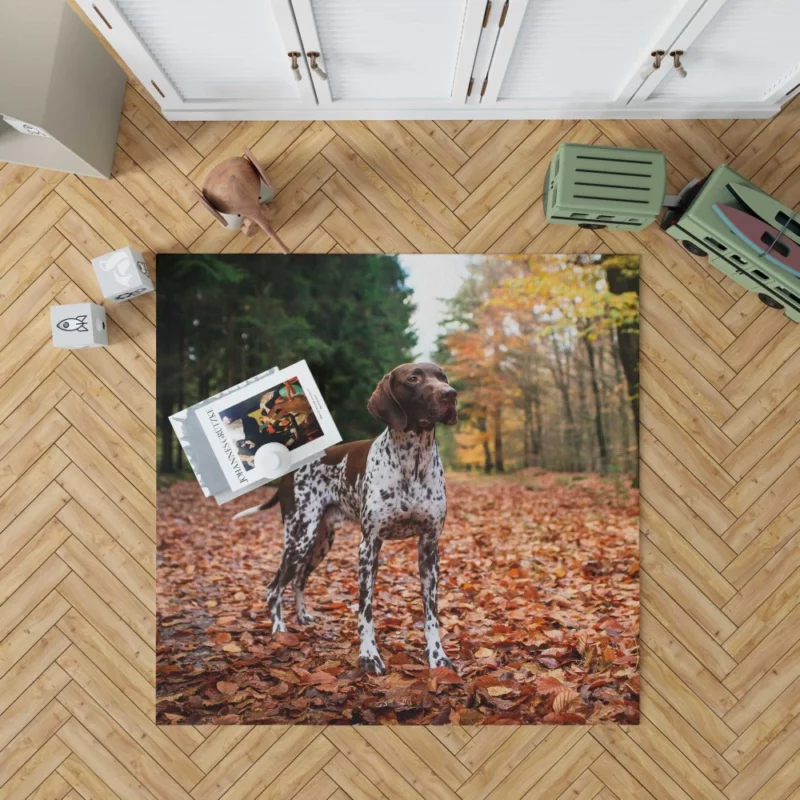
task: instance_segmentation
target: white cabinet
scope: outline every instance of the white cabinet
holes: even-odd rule
[[[800,0],[226,0],[76,0],[171,119],[482,118],[769,117],[800,90]]]
[[[474,58],[474,43],[479,35],[486,0],[291,0],[306,59],[319,52],[318,63],[328,77],[324,80],[317,71],[311,74],[320,108],[440,108],[463,103]]]
[[[668,46],[668,51],[679,52],[686,77],[673,67],[657,71],[637,92],[632,104],[666,107],[677,105],[699,109],[709,104],[722,102],[745,103],[780,103],[800,89],[800,2],[796,0],[714,0],[704,4],[698,15]]]
[[[271,3],[264,0],[190,0],[77,0],[79,4],[162,107],[180,113],[236,112],[246,108],[295,109],[313,107],[315,100],[307,73],[301,81],[295,81],[287,52],[300,49],[300,40],[294,28],[289,0]],[[295,37],[286,41],[285,36],[293,33]]]
[[[656,3],[631,0],[511,0],[508,15],[498,37],[495,53],[487,73],[487,87],[481,102],[485,105],[550,109],[616,105],[624,106],[640,82],[639,75],[661,39],[677,33],[689,20],[697,0],[660,0]]]

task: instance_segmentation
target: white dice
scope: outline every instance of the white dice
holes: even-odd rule
[[[96,258],[92,260],[93,267],[104,298],[121,302],[151,291],[154,289],[146,263],[142,255],[128,246]]]
[[[108,336],[106,322],[106,313],[104,308],[93,303],[87,302],[69,305],[56,305],[50,307],[51,325],[53,344],[57,348],[77,349],[87,347],[107,346],[108,342]]]

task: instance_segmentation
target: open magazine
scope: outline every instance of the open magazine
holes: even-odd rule
[[[275,479],[275,474],[266,475],[260,467],[257,452],[262,447],[280,445],[291,455],[280,474],[292,471],[320,457],[326,449],[342,439],[306,362],[301,361],[280,370],[272,369],[171,416],[170,421],[206,496],[214,496],[220,504]]]

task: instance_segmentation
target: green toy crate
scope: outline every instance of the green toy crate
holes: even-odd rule
[[[711,172],[707,178],[681,194],[680,204],[666,212],[661,223],[662,230],[680,242],[686,250],[697,256],[708,256],[710,263],[745,288],[757,293],[762,302],[772,307],[785,309],[786,316],[796,322],[800,322],[800,277],[780,268],[758,254],[729,228],[712,208],[713,204],[726,204],[743,211],[748,211],[727,188],[728,183],[743,185],[763,192],[729,167],[721,166]]]
[[[606,227],[625,230],[639,230],[654,222],[661,211],[666,191],[666,162],[664,154],[659,151],[597,146],[565,143],[560,146],[548,168],[544,184],[544,205],[548,222],[577,225],[586,228],[599,228]]]

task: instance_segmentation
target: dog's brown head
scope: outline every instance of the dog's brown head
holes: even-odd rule
[[[393,430],[419,431],[432,429],[438,422],[450,425],[457,423],[456,390],[450,385],[444,372],[438,365],[431,363],[410,363],[397,366],[382,378],[369,400],[368,409],[373,416]]]

